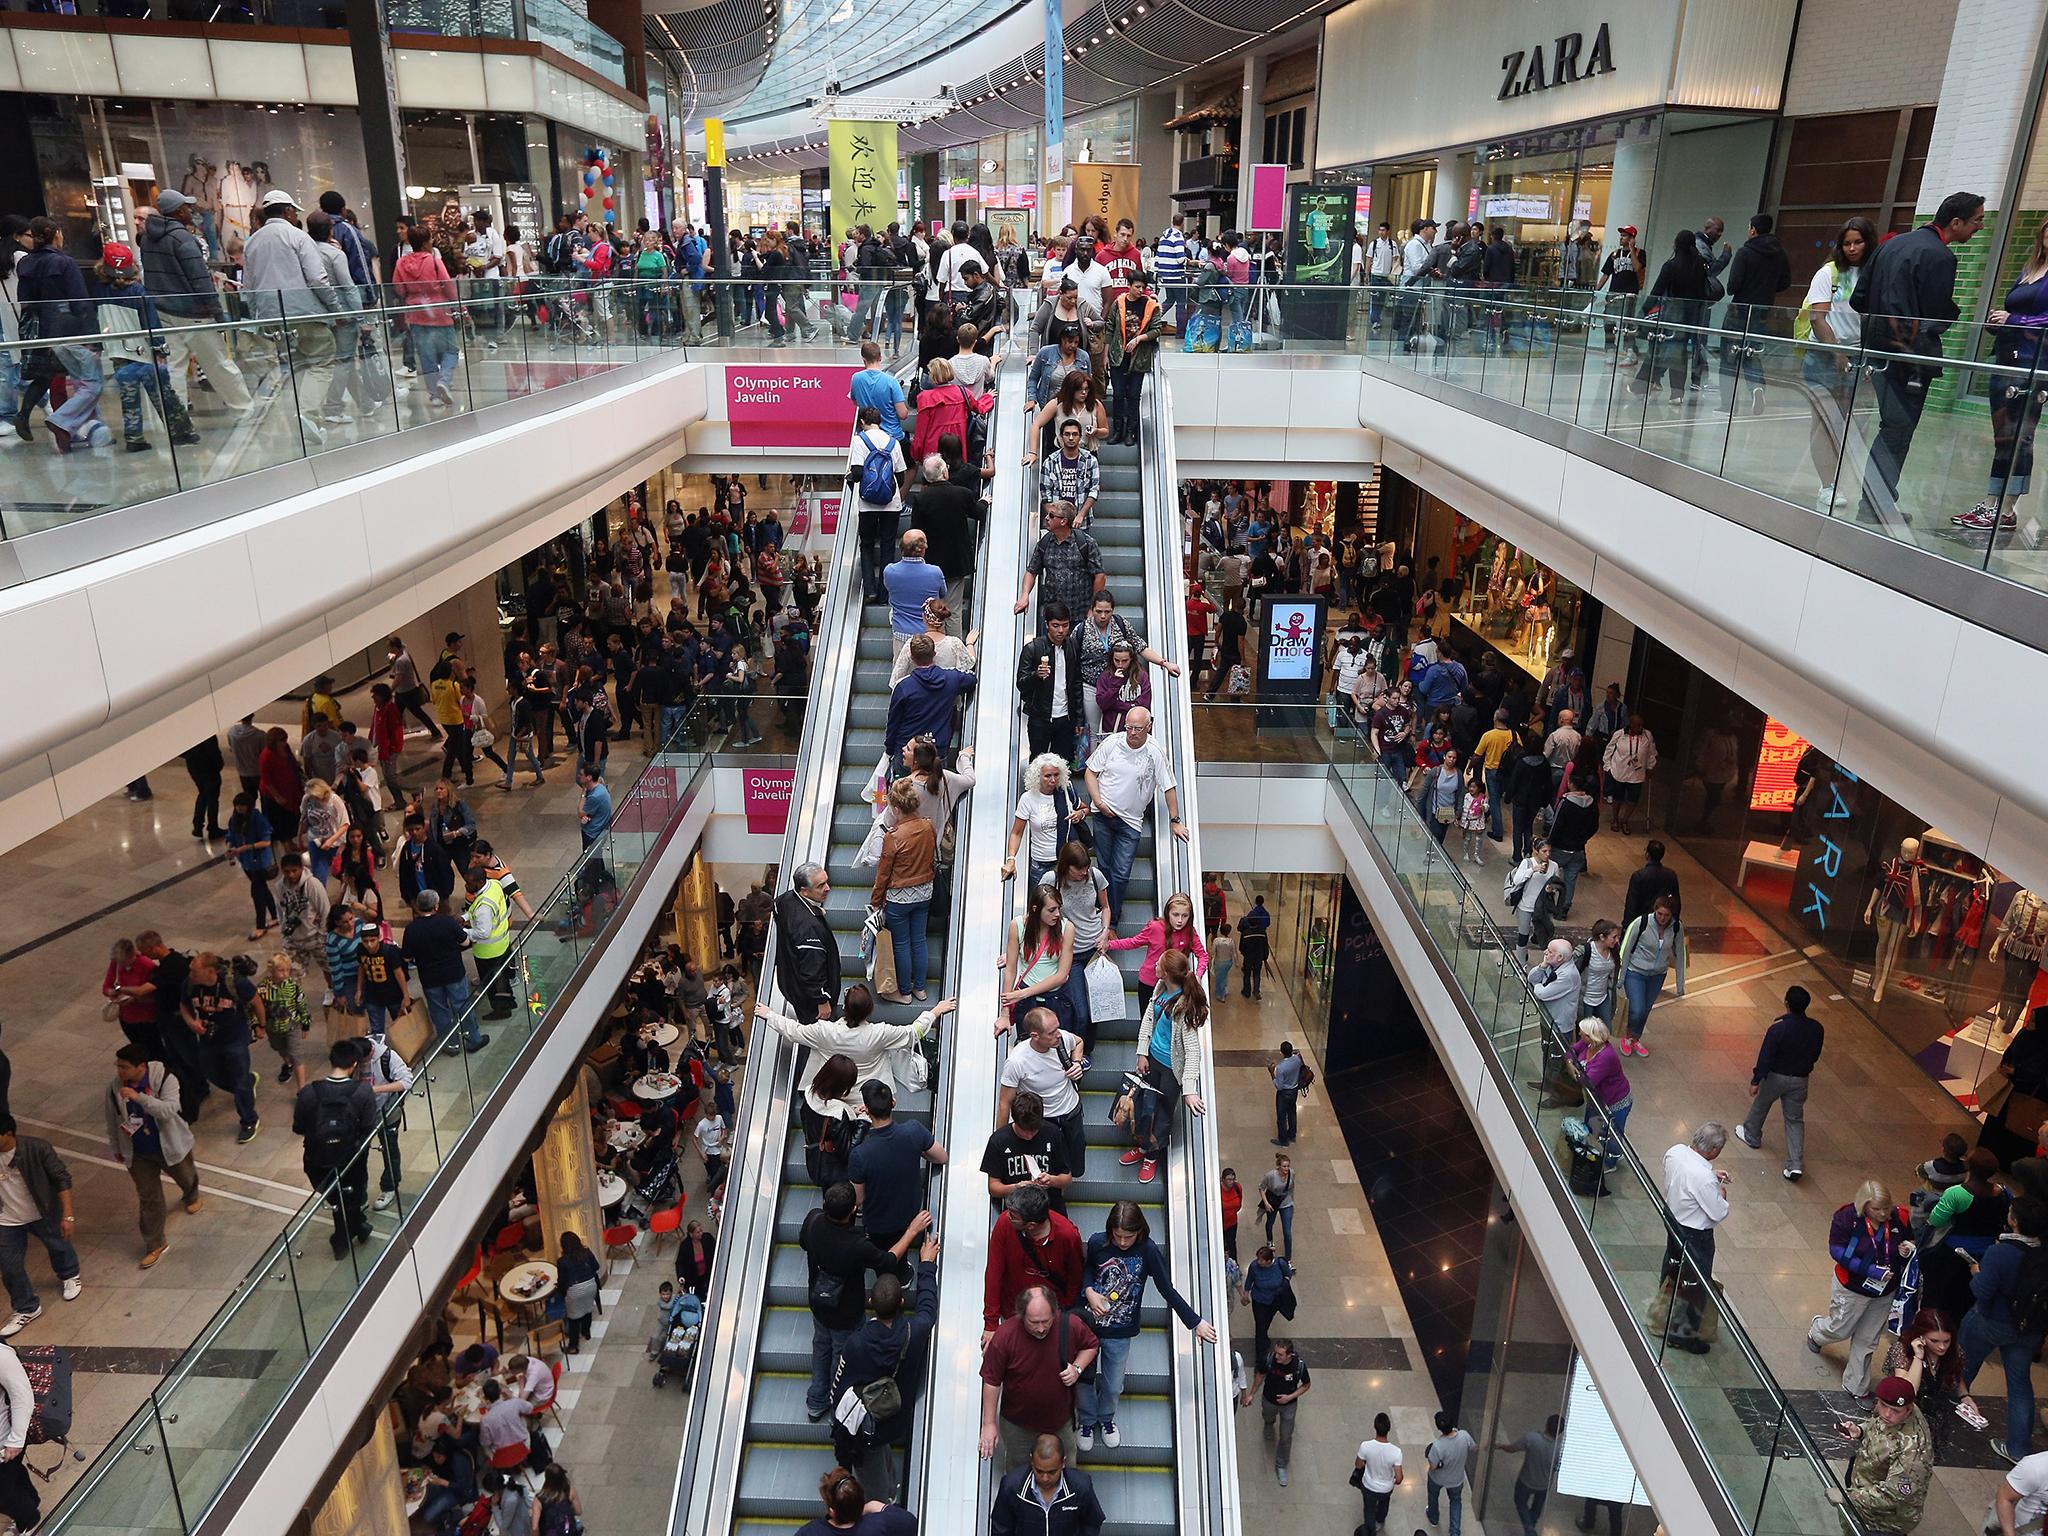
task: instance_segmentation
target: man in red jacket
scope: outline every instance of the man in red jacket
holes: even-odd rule
[[[1071,1308],[1079,1303],[1083,1272],[1083,1245],[1077,1229],[1065,1215],[1052,1210],[1046,1189],[1029,1184],[1012,1191],[1003,1201],[1006,1218],[996,1223],[991,1234],[985,1289],[983,1346],[996,1328],[1012,1311],[1015,1298],[1028,1286],[1041,1283],[1057,1294],[1062,1308]]]

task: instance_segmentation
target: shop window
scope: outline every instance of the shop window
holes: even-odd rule
[[[1305,165],[1307,121],[1306,105],[1271,113],[1265,117],[1262,163],[1287,165],[1291,169],[1302,169]]]

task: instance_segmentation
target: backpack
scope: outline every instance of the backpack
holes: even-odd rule
[[[309,1162],[322,1167],[337,1167],[347,1162],[356,1149],[358,1140],[352,1104],[353,1090],[349,1087],[339,1094],[327,1090],[329,1085],[321,1084],[316,1091],[312,1126],[306,1140],[306,1157]]]
[[[576,1515],[572,1504],[566,1500],[541,1503],[540,1536],[581,1536],[583,1522]]]
[[[2014,1326],[2022,1337],[2039,1337],[2048,1333],[2048,1245],[2038,1245],[2028,1250],[2016,1280],[2011,1310]]]
[[[844,1117],[822,1115],[812,1109],[807,1101],[799,1101],[800,1121],[804,1136],[806,1168],[813,1182],[822,1188],[847,1180],[851,1154],[865,1123]]]
[[[973,399],[966,397],[963,389],[963,397],[966,401],[967,413],[966,449],[968,462],[978,466],[988,447],[991,412],[979,409]]]
[[[862,502],[882,508],[896,498],[896,482],[894,466],[895,440],[886,436],[882,445],[878,448],[866,431],[859,438],[868,450],[860,472],[859,493]]]
[[[544,251],[545,270],[552,275],[570,275],[575,271],[573,235],[562,231],[549,238]]]

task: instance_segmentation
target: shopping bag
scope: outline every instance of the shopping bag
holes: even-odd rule
[[[386,1046],[409,1065],[416,1064],[424,1055],[431,1039],[431,1023],[424,1005],[415,998],[406,1012],[391,1018],[387,1023]]]
[[[863,789],[863,796],[878,814],[886,803],[890,783],[888,771],[888,757],[885,752],[878,760],[877,765]]]
[[[1097,954],[1084,969],[1091,1018],[1098,1023],[1126,1018],[1124,981],[1120,969],[1105,954]]]
[[[1233,320],[1228,328],[1227,342],[1223,350],[1230,352],[1248,352],[1253,350],[1253,335],[1249,320]]]
[[[877,994],[892,994],[898,992],[898,981],[893,959],[892,936],[885,927],[877,934],[869,977],[872,990]]]
[[[879,862],[885,832],[881,821],[878,817],[872,824],[855,856],[854,863],[859,866],[873,866]]]
[[[1219,349],[1221,331],[1220,320],[1217,315],[1198,310],[1188,321],[1184,333],[1183,351],[1189,353],[1214,353]]]

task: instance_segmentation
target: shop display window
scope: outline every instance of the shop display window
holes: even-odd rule
[[[1453,616],[1493,648],[1540,681],[1578,638],[1584,600],[1582,590],[1505,539],[1460,516],[1449,574],[1455,589],[1447,601]]]

